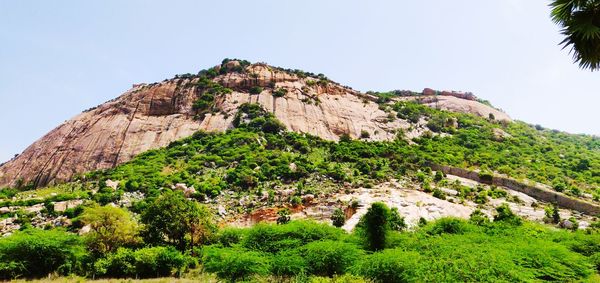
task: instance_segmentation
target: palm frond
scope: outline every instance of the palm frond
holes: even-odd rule
[[[582,69],[600,70],[600,0],[556,0],[549,5],[552,9],[551,16],[552,20],[563,28],[560,32],[566,37],[560,44],[564,48],[571,47],[570,53],[572,54],[574,62],[579,64]]]

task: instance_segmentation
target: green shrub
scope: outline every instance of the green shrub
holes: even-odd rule
[[[353,244],[337,241],[331,241],[327,240],[310,243],[301,248],[300,248],[308,265],[310,274],[328,276],[332,276],[336,274],[342,274],[346,272],[363,253],[358,247]]]
[[[281,97],[285,96],[288,92],[288,90],[283,88],[279,88],[277,89],[273,92],[273,96],[277,97]]]
[[[166,277],[175,275],[184,270],[189,262],[189,259],[187,258],[173,247],[151,247],[138,250],[134,253],[136,261],[136,271],[137,275],[144,278],[157,277]]]
[[[547,281],[566,282],[578,278],[584,278],[590,275],[592,266],[584,256],[569,252],[566,247],[548,243],[547,246],[541,249],[532,245],[528,246],[523,246],[519,249],[514,251],[516,262],[519,266],[525,267],[532,270],[536,279]]]
[[[297,250],[291,250],[287,251],[284,251],[274,255],[272,259],[271,273],[278,276],[295,276],[307,273],[308,266],[305,259],[301,256]]]
[[[135,258],[134,251],[126,248],[120,248],[115,252],[107,255],[107,257],[100,259],[94,263],[94,274],[100,277],[109,277],[120,278],[131,277],[135,276],[136,272],[136,262]]]
[[[480,210],[478,209],[476,209],[470,214],[469,223],[480,226],[485,225],[490,223],[490,220],[488,216]]]
[[[390,210],[390,214],[388,218],[389,226],[392,231],[401,231],[407,228],[406,221],[405,223],[405,218],[399,214],[398,208],[395,207]]]
[[[361,130],[360,137],[362,139],[366,139],[370,138],[370,134],[369,132],[365,130]]]
[[[522,220],[520,217],[513,213],[507,203],[505,203],[496,208],[497,213],[494,217],[494,221],[497,222],[502,222],[507,223],[513,225],[520,225],[522,224]]]
[[[344,225],[346,221],[346,217],[344,213],[341,209],[337,208],[336,208],[333,213],[331,217],[332,223],[333,226],[338,227],[338,228],[343,226]]]
[[[16,195],[16,194],[20,191],[15,188],[0,188],[0,199],[10,199]]]
[[[589,257],[590,261],[595,268],[597,272],[600,272],[600,253],[595,253]]]
[[[295,207],[296,207],[302,204],[302,199],[298,196],[292,196],[290,200],[290,204]]]
[[[469,224],[464,220],[458,218],[448,217],[444,217],[446,218],[441,218],[429,224],[424,228],[428,235],[454,234],[463,234],[469,230]]]
[[[354,272],[366,278],[374,280],[376,282],[404,282],[419,281],[414,278],[413,270],[417,269],[420,262],[422,260],[420,254],[416,252],[409,252],[398,249],[390,249],[379,252],[377,252],[359,261]]]
[[[287,208],[285,208],[278,211],[277,225],[278,224],[286,224],[290,222],[291,218],[290,214],[290,210]]]
[[[248,279],[252,275],[268,275],[271,267],[270,259],[268,255],[260,252],[250,251],[232,248],[219,248],[209,247],[204,250],[202,260],[204,268],[207,272],[215,273],[220,278],[225,279],[231,282]]]
[[[340,238],[343,232],[336,228],[329,225],[308,221],[293,221],[287,224],[283,225],[264,224],[260,223],[254,226],[247,231],[247,236],[242,242],[242,246],[248,249],[272,253],[276,253],[280,251],[292,249],[310,242],[322,240],[335,240]]]
[[[254,86],[250,88],[249,91],[250,94],[260,94],[263,90],[263,88],[258,86]]]
[[[433,191],[433,196],[440,199],[444,200],[446,199],[446,195],[441,189],[435,188]]]
[[[57,230],[49,230],[27,229],[27,230],[16,232],[11,236],[0,238],[0,272],[0,279],[9,279],[17,277],[37,278],[46,276],[51,273],[55,272],[62,275],[74,273],[79,273],[83,271],[83,264],[87,256],[85,247],[81,240],[77,235]]]
[[[231,247],[241,242],[247,231],[247,229],[238,228],[230,227],[226,227],[228,228],[221,229],[217,235],[217,241],[225,247]]]
[[[166,277],[175,275],[185,270],[192,260],[182,254],[173,247],[151,247],[137,250],[132,250],[125,248],[120,248],[114,253],[109,254],[107,257],[99,260],[94,264],[95,273],[99,276],[104,277],[113,277],[117,278],[130,277],[152,278],[155,277]]]

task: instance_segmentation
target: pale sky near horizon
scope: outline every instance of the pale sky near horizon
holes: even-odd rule
[[[548,1],[505,0],[501,1],[347,1],[279,1],[275,0],[239,1],[58,1],[0,0],[0,152],[0,163],[7,160],[61,123],[84,110],[120,95],[134,83],[159,81],[181,73],[193,73],[217,64],[225,57],[265,62],[272,65],[326,74],[330,79],[362,91],[404,89],[420,91],[424,88],[471,91],[505,111],[515,119],[573,133],[600,134],[600,73],[581,70],[573,63],[567,50],[561,50],[559,29],[549,18]]]

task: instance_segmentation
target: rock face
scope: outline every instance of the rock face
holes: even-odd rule
[[[94,170],[111,168],[129,160],[141,152],[165,146],[171,142],[191,135],[198,130],[213,131],[223,131],[232,127],[232,122],[239,106],[247,102],[261,104],[265,110],[271,112],[290,130],[307,133],[331,140],[338,140],[340,135],[347,134],[354,138],[359,138],[364,130],[369,133],[369,140],[387,140],[395,138],[397,129],[410,127],[409,123],[400,119],[390,122],[387,118],[388,114],[381,110],[373,97],[329,81],[319,81],[318,77],[302,76],[263,64],[254,64],[246,67],[245,72],[230,72],[217,76],[212,80],[232,89],[232,93],[218,96],[215,101],[215,111],[204,116],[202,120],[197,119],[192,106],[198,95],[197,77],[176,78],[153,84],[139,84],[115,99],[86,112],[82,113],[59,126],[28,147],[24,152],[10,161],[0,166],[0,187],[27,184],[41,186],[69,179],[75,175]],[[264,87],[260,94],[250,94],[248,89],[254,86]],[[472,111],[473,106],[463,107],[446,107],[451,110]],[[288,92],[282,97],[277,97],[272,94],[277,89],[284,89]],[[240,67],[238,62],[228,62],[223,68]],[[457,100],[453,104],[460,103],[460,98],[449,97]],[[498,120],[502,114],[494,113]],[[469,105],[479,102],[468,101]]]
[[[433,108],[455,112],[470,113],[485,118],[492,117],[496,120],[509,122],[513,120],[505,113],[499,110],[471,99],[464,99],[451,95],[435,95],[437,96],[417,97],[410,97],[406,99],[418,100],[418,102]]]

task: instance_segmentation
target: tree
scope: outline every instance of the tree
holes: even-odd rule
[[[553,21],[562,27],[561,33],[566,37],[560,44],[565,48],[570,46],[574,61],[579,64],[580,68],[589,69],[593,71],[600,69],[600,0],[554,0],[550,5],[552,8],[551,17]]]
[[[117,207],[109,206],[86,208],[79,218],[84,225],[90,225],[91,230],[87,235],[88,245],[91,250],[101,254],[104,254],[115,251],[119,247],[135,244],[139,242],[138,234],[139,228],[138,224],[126,210]]]
[[[335,227],[341,227],[345,224],[346,218],[344,213],[341,209],[337,208],[338,209],[335,209],[331,217],[332,223]]]
[[[360,220],[359,227],[362,228],[367,242],[368,249],[375,251],[384,249],[387,231],[390,229],[389,224],[390,210],[383,202],[377,202],[372,204],[365,215]]]
[[[144,235],[148,243],[159,244],[165,243],[177,246],[179,250],[184,250],[188,247],[193,250],[194,245],[206,243],[216,231],[216,227],[211,218],[211,214],[206,207],[201,205],[195,201],[186,199],[181,192],[177,192],[167,191],[148,206],[141,216],[141,220],[146,226],[144,231]]]

